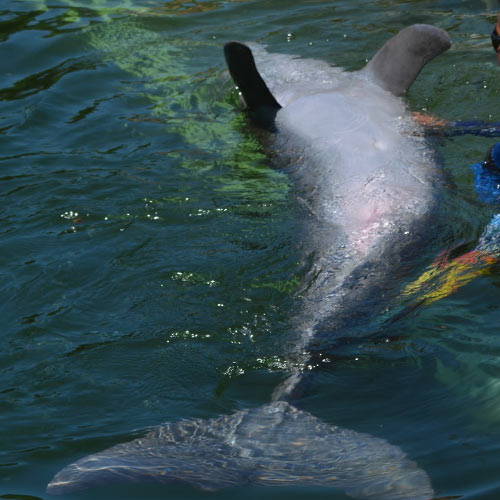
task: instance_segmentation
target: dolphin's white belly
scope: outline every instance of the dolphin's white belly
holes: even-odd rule
[[[293,143],[293,156],[300,159],[293,174],[315,217],[324,222],[333,224],[345,234],[350,251],[361,258],[367,255],[392,232],[400,230],[429,211],[429,206],[434,203],[433,187],[435,175],[435,167],[422,139],[408,134],[410,123],[408,113],[400,99],[364,81],[350,82],[350,86],[330,91],[297,96],[277,113],[276,122],[278,130],[277,147],[284,151]]]

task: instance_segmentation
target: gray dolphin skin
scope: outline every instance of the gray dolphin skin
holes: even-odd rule
[[[279,165],[290,174],[303,218],[299,245],[313,262],[307,288],[300,293],[300,306],[292,321],[295,337],[286,353],[292,366],[290,375],[276,390],[272,401],[264,406],[206,420],[196,419],[163,424],[143,437],[83,458],[59,472],[46,488],[50,494],[64,494],[94,486],[116,483],[179,483],[211,491],[243,484],[271,486],[315,486],[337,488],[353,498],[380,500],[429,500],[435,495],[428,475],[400,449],[383,439],[334,426],[291,404],[313,349],[334,344],[339,337],[367,333],[366,325],[373,324],[396,295],[394,279],[407,271],[426,238],[442,186],[441,173],[401,97],[427,62],[451,46],[447,32],[424,24],[406,28],[386,43],[362,71],[349,73],[318,60],[304,60],[288,55],[268,53],[263,47],[231,42],[226,45],[225,54],[230,72],[254,121],[267,131],[265,141]]]

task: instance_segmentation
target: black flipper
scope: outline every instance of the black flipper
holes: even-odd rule
[[[275,99],[257,70],[253,55],[249,47],[239,42],[230,42],[225,45],[224,49],[225,57],[231,76],[241,92],[247,108],[251,115],[258,125],[268,129],[274,129],[274,119],[281,106]]]

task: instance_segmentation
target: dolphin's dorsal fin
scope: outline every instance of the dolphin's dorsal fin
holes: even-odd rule
[[[434,26],[423,24],[415,24],[404,29],[383,45],[362,71],[383,88],[398,96],[404,93],[410,86],[416,78],[425,64],[438,55],[450,48],[452,42],[447,32]]]
[[[274,118],[277,112],[281,107],[272,94],[257,70],[253,55],[249,47],[239,42],[228,42],[224,47],[225,57],[231,76],[241,92],[247,108],[254,120],[260,125],[270,129],[274,128]]]

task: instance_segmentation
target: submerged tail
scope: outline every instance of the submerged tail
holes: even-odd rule
[[[216,490],[236,485],[249,484],[272,486],[318,486],[339,488],[355,498],[389,500],[428,500],[434,495],[427,475],[398,448],[379,438],[326,424],[319,419],[284,402],[277,402],[268,405],[208,420],[194,419],[164,424],[142,438],[110,448],[104,451],[84,458],[60,471],[48,485],[47,492],[53,494],[64,494],[103,484],[140,482],[181,483],[207,490]]]

